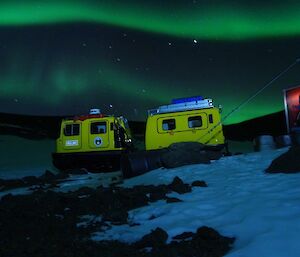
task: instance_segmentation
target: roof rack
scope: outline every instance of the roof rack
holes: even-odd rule
[[[210,108],[214,107],[213,104],[213,100],[211,99],[204,99],[202,100],[195,100],[191,101],[183,102],[161,106],[155,109],[152,109],[148,110],[148,115],[153,115],[165,113],[169,113],[176,112],[192,110]]]

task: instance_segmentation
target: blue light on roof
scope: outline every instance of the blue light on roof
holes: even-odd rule
[[[172,102],[170,103],[175,104],[189,102],[194,101],[198,101],[203,100],[205,99],[201,96],[195,96],[193,97],[188,97],[182,98],[172,99]]]

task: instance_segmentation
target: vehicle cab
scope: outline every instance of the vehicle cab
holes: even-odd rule
[[[56,141],[56,151],[52,154],[54,166],[61,170],[83,168],[102,171],[110,171],[119,168],[120,155],[125,151],[130,150],[132,138],[127,119],[121,116],[119,117],[101,114],[100,109],[91,109],[90,114],[63,119],[61,123],[60,134],[59,138]]]

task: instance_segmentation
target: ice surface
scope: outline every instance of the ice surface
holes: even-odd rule
[[[0,178],[4,178],[8,179],[13,178],[18,178],[32,175],[35,176],[39,176],[43,174],[46,169],[55,170],[51,162],[51,154],[55,149],[55,141],[50,139],[36,140],[31,140],[15,136],[7,135],[0,135]]]

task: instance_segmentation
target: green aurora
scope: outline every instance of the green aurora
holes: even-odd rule
[[[217,104],[222,104],[224,116],[254,93],[297,57],[298,51],[294,46],[299,45],[297,40],[300,33],[300,4],[282,6],[279,2],[272,6],[255,4],[250,8],[245,4],[228,4],[222,3],[212,6],[207,3],[198,5],[184,1],[175,1],[171,4],[157,2],[133,1],[127,3],[120,1],[25,1],[0,1],[0,56],[2,60],[0,67],[0,107],[3,111],[35,114],[64,115],[73,112],[82,112],[100,102],[100,107],[105,110],[123,114],[132,119],[145,119],[146,109],[169,103],[172,98],[187,96],[200,95],[213,98]],[[226,125],[283,110],[282,88],[298,84],[298,74],[294,69],[293,74],[273,85],[271,90],[264,92],[234,115],[226,120]],[[86,28],[96,32],[84,34],[77,31],[78,26],[82,32]],[[285,40],[292,40],[292,43],[285,45]],[[120,39],[119,34],[127,35]]]
[[[142,1],[131,2],[121,1],[54,1],[1,1],[0,8],[0,25],[5,26],[34,25],[81,22],[87,22],[104,24],[151,32],[159,33],[178,37],[204,39],[235,40],[242,40],[269,37],[288,36],[300,35],[300,3],[297,4],[287,5],[283,9],[281,5],[277,6],[271,3],[265,6],[255,5],[251,8],[238,4],[222,3],[212,6],[208,4],[200,5],[183,4],[185,1],[175,1],[164,6],[145,4],[148,2]]]
[[[145,76],[136,75],[132,77],[132,73],[122,71],[104,64],[93,64],[92,66],[103,67],[97,72],[92,70],[86,71],[83,75],[81,71],[85,68],[79,68],[76,70],[71,70],[68,65],[59,67],[52,68],[47,75],[51,87],[42,88],[39,79],[41,75],[41,69],[38,67],[34,68],[32,74],[18,70],[13,70],[1,79],[0,96],[5,98],[24,99],[28,99],[28,102],[36,102],[51,106],[60,106],[60,103],[64,103],[71,98],[81,101],[87,102],[89,98],[87,92],[97,92],[98,95],[102,95],[106,100],[106,105],[109,105],[116,97],[120,101],[124,101],[121,96],[125,97],[129,103],[136,102],[136,106],[142,103],[147,103],[143,110],[145,114],[148,109],[169,103],[172,98],[176,98],[184,96],[199,95],[199,89],[194,87],[194,83],[181,81],[174,82],[167,80],[164,81],[158,77],[152,80]],[[279,101],[272,101],[273,95],[263,94],[257,97],[254,101],[226,120],[225,124],[230,124],[239,122],[278,111],[283,108],[283,103],[279,97]],[[210,82],[208,87],[203,87],[200,94],[213,98],[216,104],[222,104],[224,115],[225,115],[237,106],[242,101],[255,92],[255,89],[249,88],[243,89],[243,92],[239,92],[237,97],[235,90],[231,85],[222,85],[225,89],[219,90],[216,84],[214,87]],[[80,97],[87,95],[85,101]],[[92,106],[88,105],[84,105],[87,109]],[[17,78],[13,74],[20,74]],[[278,100],[278,96],[274,99]]]

